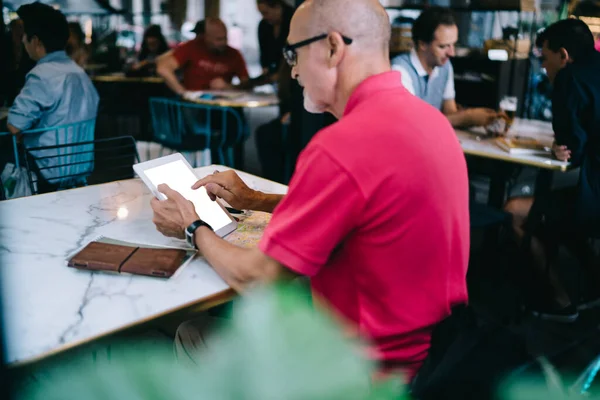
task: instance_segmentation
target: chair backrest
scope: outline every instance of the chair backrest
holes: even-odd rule
[[[140,158],[138,153],[135,139],[131,136],[122,136],[113,138],[94,140],[94,147],[95,158],[94,163],[94,170],[87,180],[87,184],[97,184],[133,178],[136,175],[133,169],[133,165],[140,162]]]
[[[84,183],[86,178],[94,168],[94,151],[93,142],[94,138],[95,118],[84,121],[59,126],[23,131],[23,142],[26,155],[25,159],[29,171],[35,172],[38,181],[42,180],[55,187],[71,187]]]
[[[226,143],[232,144],[241,141],[244,135],[244,125],[242,119],[235,110],[229,107],[224,107],[213,105],[197,104],[189,102],[165,98],[154,97],[149,100],[154,139],[158,143],[177,150],[201,150],[205,148],[223,148]],[[199,135],[204,137],[202,149],[198,147],[198,142],[191,137]],[[220,130],[222,134],[218,137],[214,135],[214,129]],[[236,126],[228,126],[228,121],[235,124]]]
[[[139,156],[137,152],[135,139],[130,136],[79,142],[46,147],[26,148],[24,157],[29,174],[32,193],[37,194],[63,189],[101,183],[130,178],[134,177],[133,164],[139,161]],[[49,160],[53,166],[44,168],[67,172],[67,176],[59,174],[47,179],[39,165],[39,160],[33,153],[44,154],[49,150],[58,150],[56,155],[51,156],[45,155],[43,160]]]
[[[154,97],[149,100],[154,140],[162,145],[178,150],[187,145],[186,136],[197,135],[204,136],[204,146],[210,148],[211,128],[211,115],[207,108],[203,107],[193,107],[195,105],[176,100],[164,98],[156,98]]]

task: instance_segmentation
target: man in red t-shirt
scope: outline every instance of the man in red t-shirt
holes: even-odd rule
[[[293,18],[285,54],[293,75],[305,87],[305,109],[315,112],[329,111],[339,118],[338,122],[318,132],[300,156],[286,196],[265,194],[248,188],[233,171],[213,174],[195,183],[194,188],[204,187],[213,196],[223,198],[234,207],[274,212],[258,249],[241,249],[221,239],[205,226],[194,229],[194,243],[220,276],[237,291],[257,282],[297,275],[310,276],[314,292],[373,344],[368,355],[379,362],[382,370],[401,372],[414,376],[428,355],[433,327],[450,315],[452,306],[467,303],[466,277],[469,249],[468,183],[466,165],[460,145],[448,120],[437,110],[411,94],[402,86],[399,73],[391,71],[388,53],[390,30],[389,18],[381,5],[375,0],[309,0],[299,7]],[[158,187],[169,199],[165,201],[153,200],[154,222],[163,234],[180,237],[201,223],[191,203],[164,184]]]
[[[225,25],[220,19],[212,18],[207,18],[204,25],[205,32],[193,40],[183,43],[173,50],[160,57],[157,61],[157,71],[165,80],[168,86],[178,95],[182,95],[187,91],[193,91],[213,89],[218,90],[229,89],[233,87],[231,84],[233,77],[238,77],[242,83],[249,79],[245,62],[239,51],[227,45],[227,29]],[[180,68],[183,72],[183,84],[180,83],[175,74]]]

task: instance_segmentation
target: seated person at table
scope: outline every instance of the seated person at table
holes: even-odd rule
[[[68,24],[69,30],[69,37],[67,42],[66,51],[69,56],[78,65],[84,69],[90,55],[89,49],[85,43],[85,36],[80,24],[77,22],[71,22]]]
[[[263,70],[263,74],[275,74],[279,69],[282,59],[281,54],[289,32],[289,26],[294,10],[282,0],[257,0],[257,7],[263,18],[259,24],[258,31],[258,36],[260,52],[260,63]]]
[[[23,39],[27,53],[37,63],[27,76],[25,85],[9,110],[7,129],[13,134],[20,136],[22,131],[64,125],[88,120],[96,117],[99,99],[97,92],[86,72],[67,56],[65,49],[69,35],[66,17],[59,11],[50,6],[38,2],[21,6],[17,12],[24,23],[25,34]],[[26,147],[33,147],[57,145],[55,131],[50,131],[40,134],[23,134],[22,141]],[[50,167],[59,161],[55,158],[38,161],[38,167]],[[45,179],[52,179],[59,172],[55,169],[45,169],[42,174]],[[49,156],[58,155],[57,150],[45,150],[36,152],[35,156]],[[93,135],[78,138],[78,141],[93,140]],[[70,136],[62,139],[67,141],[75,139]],[[51,190],[51,185],[47,190]]]
[[[23,21],[19,19],[11,20],[9,25],[10,29],[6,38],[6,48],[7,50],[5,67],[7,68],[6,72],[0,76],[0,81],[3,85],[0,89],[0,104],[4,101],[10,106],[24,85],[26,74],[35,66],[35,62],[31,60],[26,51],[22,39],[24,34],[23,25]]]
[[[281,64],[277,73],[278,84],[279,114],[277,118],[257,128],[255,134],[255,139],[263,177],[272,181],[284,183],[285,179],[286,168],[292,168],[292,165],[285,165],[286,157],[290,151],[289,135],[291,91],[291,70],[288,64],[284,60]],[[288,130],[286,140],[284,140],[284,130]]]
[[[534,265],[552,295],[541,304],[535,306],[535,313],[547,319],[566,322],[574,321],[578,314],[571,300],[565,291],[555,271],[559,243],[563,243],[580,257],[580,262],[587,271],[595,293],[580,308],[600,305],[600,261],[587,245],[587,236],[600,234],[600,80],[597,75],[600,70],[600,53],[595,51],[592,33],[585,23],[576,19],[566,19],[550,26],[538,36],[537,44],[542,50],[542,65],[553,85],[552,99],[553,125],[555,140],[553,151],[557,159],[571,162],[572,166],[581,168],[577,186],[554,191],[537,198],[517,198],[510,200],[505,209],[513,215],[513,227],[520,241],[527,234],[531,236],[530,247]],[[534,210],[540,215],[535,221],[532,214]]]
[[[138,76],[156,76],[156,58],[170,50],[166,40],[159,25],[150,25],[144,33],[140,52],[136,61],[129,69],[128,73]]]
[[[423,11],[412,27],[412,37],[414,44],[414,49],[408,54],[400,55],[392,60],[392,68],[401,72],[402,83],[407,90],[443,112],[455,128],[478,126],[487,126],[504,115],[488,108],[475,108],[459,110],[455,101],[454,74],[450,58],[455,56],[455,45],[458,39],[458,28],[450,10],[442,7],[431,7]]]
[[[299,7],[292,19],[285,60],[292,66],[292,76],[304,86],[306,109],[312,112],[331,112],[340,120],[316,134],[301,155],[286,196],[265,194],[248,188],[233,171],[212,174],[196,183],[195,188],[203,186],[214,196],[223,198],[234,207],[274,212],[258,248],[244,249],[228,243],[203,226],[195,230],[194,240],[200,252],[231,287],[241,292],[261,282],[301,275],[311,276],[313,291],[374,344],[368,355],[379,362],[382,371],[414,376],[427,356],[433,328],[451,313],[452,306],[467,302],[466,278],[469,250],[468,188],[466,163],[453,129],[442,114],[403,89],[398,72],[391,71],[389,60],[390,23],[386,11],[377,0],[308,0]],[[199,219],[191,203],[165,185],[159,185],[169,200],[151,202],[158,231],[170,236],[183,237],[184,229]],[[194,324],[188,323],[179,328],[178,338],[192,337]],[[195,343],[179,343],[193,359]],[[398,149],[402,149],[404,156],[398,158]]]
[[[213,90],[233,89],[232,80],[236,76],[242,83],[249,79],[245,62],[239,51],[227,45],[227,29],[225,25],[220,19],[208,18],[205,21],[205,33],[196,38],[180,45],[157,59],[157,71],[165,80],[167,84],[176,94],[183,96],[186,91]],[[183,83],[179,82],[175,74],[178,69],[182,69],[183,75]]]

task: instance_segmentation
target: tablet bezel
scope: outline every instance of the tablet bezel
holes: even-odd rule
[[[145,170],[178,161],[182,161],[186,167],[188,167],[197,178],[197,176],[194,170],[181,153],[175,153],[170,155],[139,163],[133,165],[133,169],[150,190],[155,197],[162,201],[166,199],[166,196],[158,191],[157,187],[152,182],[145,174]],[[230,223],[219,229],[214,231],[219,237],[224,237],[237,229],[237,222],[219,201],[215,201],[231,221]]]

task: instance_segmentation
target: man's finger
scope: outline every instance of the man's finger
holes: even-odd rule
[[[197,189],[208,184],[217,184],[226,188],[227,188],[227,180],[224,174],[211,174],[201,179],[195,183],[192,187],[192,189]]]
[[[160,207],[160,200],[159,200],[155,197],[151,199],[150,205],[151,203],[151,208],[156,212]]]
[[[183,201],[187,201],[180,193],[172,189],[166,184],[160,184],[157,188],[159,192],[160,192],[166,195],[168,199],[174,200],[175,202],[179,203]]]
[[[221,186],[217,184],[216,184],[211,183],[206,185],[206,187],[207,193],[211,194],[216,197],[222,198],[223,199],[229,203],[233,198],[234,197],[232,193]]]

